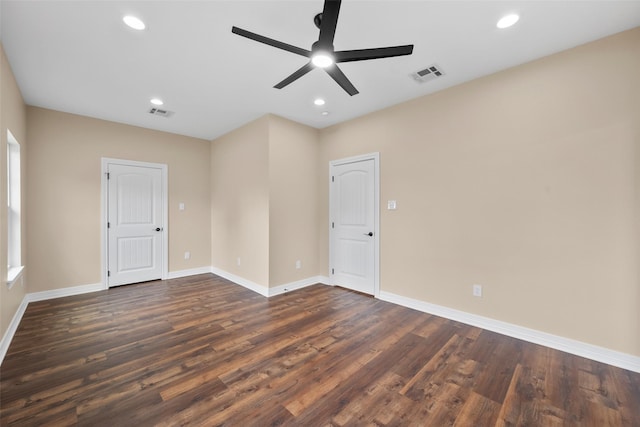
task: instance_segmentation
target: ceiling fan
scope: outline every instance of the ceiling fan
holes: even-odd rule
[[[337,65],[337,63],[359,61],[407,55],[411,54],[413,50],[413,45],[407,45],[377,48],[339,51],[335,51],[333,44],[341,2],[340,0],[325,0],[323,11],[314,17],[314,23],[319,29],[319,38],[312,46],[310,51],[305,49],[285,43],[233,26],[232,33],[293,53],[310,58],[309,62],[273,87],[281,89],[308,73],[315,67],[322,68],[351,96],[358,94],[359,92]]]

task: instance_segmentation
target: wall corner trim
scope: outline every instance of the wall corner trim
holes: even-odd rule
[[[28,299],[26,294],[22,301],[12,319],[5,333],[0,342],[0,365],[1,365],[8,350],[10,344],[17,330],[19,325],[28,305]]]
[[[306,287],[316,284],[321,284],[328,285],[330,282],[328,277],[320,275],[307,278],[270,288],[256,283],[221,269],[213,267],[208,271],[214,274],[262,295],[266,297],[270,297]]]
[[[265,286],[256,283],[216,267],[211,267],[210,272],[216,275],[226,279],[264,296],[267,297],[269,296],[269,288]]]
[[[24,296],[22,301],[11,321],[8,328],[0,342],[0,365],[1,365],[8,350],[10,344],[16,332],[29,303],[34,302],[69,296],[105,290],[106,286],[102,283],[84,285],[32,293],[28,293]]]
[[[497,320],[414,299],[384,291],[381,291],[379,299],[420,311],[488,330],[508,336],[555,349],[628,370],[640,373],[640,357],[571,339]]]
[[[29,303],[63,297],[105,290],[109,288],[103,283],[83,285],[26,294],[11,321],[0,343],[0,365],[1,365]],[[297,289],[317,283],[329,283],[328,277],[318,276],[294,283],[283,285],[277,288],[270,289],[220,269],[209,266],[196,268],[169,272],[167,279],[174,279],[201,274],[212,273],[222,277],[262,295],[266,297],[285,292],[285,288],[289,290]]]

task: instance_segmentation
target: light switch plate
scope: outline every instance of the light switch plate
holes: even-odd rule
[[[482,297],[482,285],[478,284],[474,284],[473,287],[473,295],[476,297]]]
[[[389,200],[388,202],[387,209],[390,210],[396,210],[397,206],[396,200]]]

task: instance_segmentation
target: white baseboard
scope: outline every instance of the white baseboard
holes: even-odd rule
[[[269,288],[265,286],[256,283],[221,269],[212,266],[210,272],[233,282],[244,287],[260,294],[266,297],[270,296],[269,295]]]
[[[30,302],[42,301],[57,298],[76,295],[104,290],[106,289],[105,285],[100,283],[51,290],[32,293],[27,293],[24,297],[18,309],[14,315],[5,334],[0,342],[0,365],[3,360],[25,312],[27,307]]]
[[[320,275],[281,285],[272,288],[261,285],[221,269],[212,266],[210,272],[231,281],[248,289],[258,293],[263,296],[269,297],[299,289],[318,283],[325,284],[329,284],[329,278],[325,276]]]
[[[10,344],[17,330],[28,304],[27,298],[26,294],[22,301],[12,319],[7,330],[6,331],[0,342],[0,366],[7,352]]]
[[[417,310],[488,330],[529,342],[541,345],[625,369],[636,372],[640,372],[640,357],[563,337],[497,320],[410,298],[383,291],[381,291],[379,299]]]
[[[508,336],[548,347],[632,371],[640,373],[640,357],[563,337],[473,314],[383,291],[381,291],[379,299],[413,309],[485,329]],[[205,273],[212,273],[222,277],[264,296],[268,297],[303,288],[317,283],[330,284],[329,278],[325,276],[316,276],[271,288],[266,287],[215,267],[203,267],[198,269],[183,270],[170,273],[169,278],[176,278]],[[32,302],[105,290],[105,285],[101,283],[92,284],[26,294],[22,302],[13,317],[0,343],[0,364],[2,363],[11,342],[29,303]]]
[[[95,284],[83,285],[26,294],[11,321],[0,342],[0,364],[1,364],[29,303],[99,291],[108,289],[104,284],[100,283]],[[167,279],[173,279],[202,274],[213,273],[232,281],[235,283],[267,297],[298,289],[318,283],[329,284],[329,278],[324,276],[317,276],[283,285],[273,288],[269,288],[255,283],[225,271],[210,266],[176,271],[169,273]]]
[[[329,280],[328,277],[322,276],[316,276],[308,278],[286,284],[271,288],[269,288],[268,293],[269,297],[278,295],[295,290],[299,289],[319,283],[324,284],[328,284]]]
[[[167,280],[202,274],[212,273],[212,269],[211,265],[206,267],[202,267],[190,269],[181,270],[169,272],[167,276]]]
[[[47,300],[57,298],[70,296],[99,291],[106,290],[107,288],[104,284],[100,283],[84,285],[51,290],[25,294],[26,302],[33,302]]]
[[[320,275],[315,277],[318,279],[318,283],[324,284],[330,286],[334,286],[332,283],[331,285],[330,278],[327,276]]]

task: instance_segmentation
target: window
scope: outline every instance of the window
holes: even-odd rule
[[[21,162],[20,157],[20,145],[11,132],[7,129],[7,195],[8,211],[7,220],[8,228],[7,232],[8,250],[8,264],[7,283],[10,288],[19,277],[23,269],[21,258],[21,187],[20,179],[21,177],[20,166]]]

